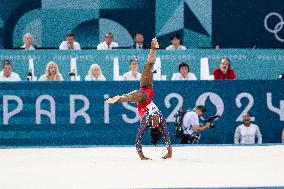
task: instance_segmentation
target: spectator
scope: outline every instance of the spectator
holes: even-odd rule
[[[20,77],[17,73],[13,72],[12,71],[12,64],[10,60],[5,60],[3,64],[3,71],[0,72],[0,81],[21,81]]]
[[[97,46],[97,50],[112,50],[110,49],[114,48],[118,47],[118,43],[112,41],[113,39],[113,34],[111,32],[107,32],[105,35],[105,41],[101,43]]]
[[[258,144],[262,144],[262,136],[258,126],[254,124],[251,123],[251,119],[249,114],[245,114],[243,117],[243,124],[237,127],[235,131],[234,139],[234,143],[237,144],[255,144],[255,140],[257,137]]]
[[[220,63],[220,64],[219,68],[218,68],[213,71],[214,79],[217,80],[235,80],[236,78],[235,72],[234,71],[231,67],[231,63],[229,59],[227,58],[223,58]]]
[[[174,73],[172,77],[172,80],[197,80],[196,75],[190,72],[189,65],[187,63],[183,62],[180,64],[179,65],[179,71],[178,73]]]
[[[139,81],[141,78],[141,73],[138,72],[138,60],[136,58],[132,58],[134,59],[131,59],[130,64],[130,71],[126,73],[123,75],[123,79],[124,81],[137,80]]]
[[[283,127],[282,134],[282,142],[284,145],[284,129]]]
[[[170,38],[172,45],[171,45],[167,47],[166,46],[166,50],[186,50],[186,47],[180,44],[180,39],[181,39],[179,35],[177,34],[173,34]]]
[[[64,41],[60,44],[59,49],[62,50],[81,50],[80,44],[79,43],[75,41],[75,34],[73,33],[68,33],[66,39],[66,41]]]
[[[33,46],[32,41],[33,37],[30,33],[27,33],[23,36],[23,40],[24,44],[19,48],[22,48],[26,50],[35,50],[35,46]]]
[[[59,70],[58,65],[54,62],[49,62],[46,67],[45,74],[41,75],[38,81],[63,81],[63,78]]]
[[[186,112],[183,118],[183,134],[181,137],[181,144],[186,144],[190,143],[192,144],[197,143],[200,138],[201,132],[211,128],[213,126],[209,123],[206,123],[203,127],[199,122],[199,118],[203,116],[206,111],[206,110],[205,106],[199,105],[200,106],[196,106],[193,110]]]
[[[144,49],[148,48],[148,46],[144,44],[144,38],[142,33],[136,33],[134,37],[134,44],[132,45],[132,49]]]
[[[103,75],[99,65],[97,64],[92,64],[90,67],[89,72],[88,70],[88,75],[86,75],[85,80],[86,81],[106,81],[106,79],[104,75]]]

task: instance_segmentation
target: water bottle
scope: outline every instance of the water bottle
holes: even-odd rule
[[[73,70],[73,71],[69,73],[69,74],[71,81],[75,81],[76,80],[75,76],[76,78],[75,70]]]
[[[27,75],[27,80],[30,81],[32,81],[32,70],[30,68]]]

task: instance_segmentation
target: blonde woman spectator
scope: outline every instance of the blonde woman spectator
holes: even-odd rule
[[[26,33],[23,37],[23,40],[24,44],[20,47],[26,50],[35,50],[35,48],[32,43],[32,38],[33,38],[31,34],[30,33]]]
[[[125,81],[129,81],[138,80],[138,82],[141,78],[141,73],[138,72],[138,62],[136,58],[132,58],[134,59],[131,59],[130,64],[130,69],[131,69],[130,71],[125,73],[123,76],[123,80]]]
[[[44,74],[40,76],[39,81],[63,81],[63,78],[59,70],[58,65],[54,62],[49,62],[46,67],[45,74]]]
[[[104,75],[102,73],[100,66],[97,64],[92,64],[90,67],[89,72],[88,70],[88,74],[85,78],[85,81],[106,81],[106,79]]]

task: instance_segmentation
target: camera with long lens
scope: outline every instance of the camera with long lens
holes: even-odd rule
[[[210,116],[205,120],[203,122],[204,126],[207,122],[208,123],[210,124],[210,129],[215,128],[215,126],[214,122],[218,120],[220,117],[220,115],[213,115],[215,116]]]

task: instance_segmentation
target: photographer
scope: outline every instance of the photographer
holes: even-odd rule
[[[213,124],[209,123],[204,124],[206,125],[201,125],[199,122],[199,118],[203,116],[206,111],[206,109],[204,106],[200,105],[198,106],[197,106],[192,110],[185,113],[183,120],[183,133],[181,137],[181,144],[188,144],[188,143],[192,144],[197,143],[200,137],[200,133],[204,131],[213,127]]]

